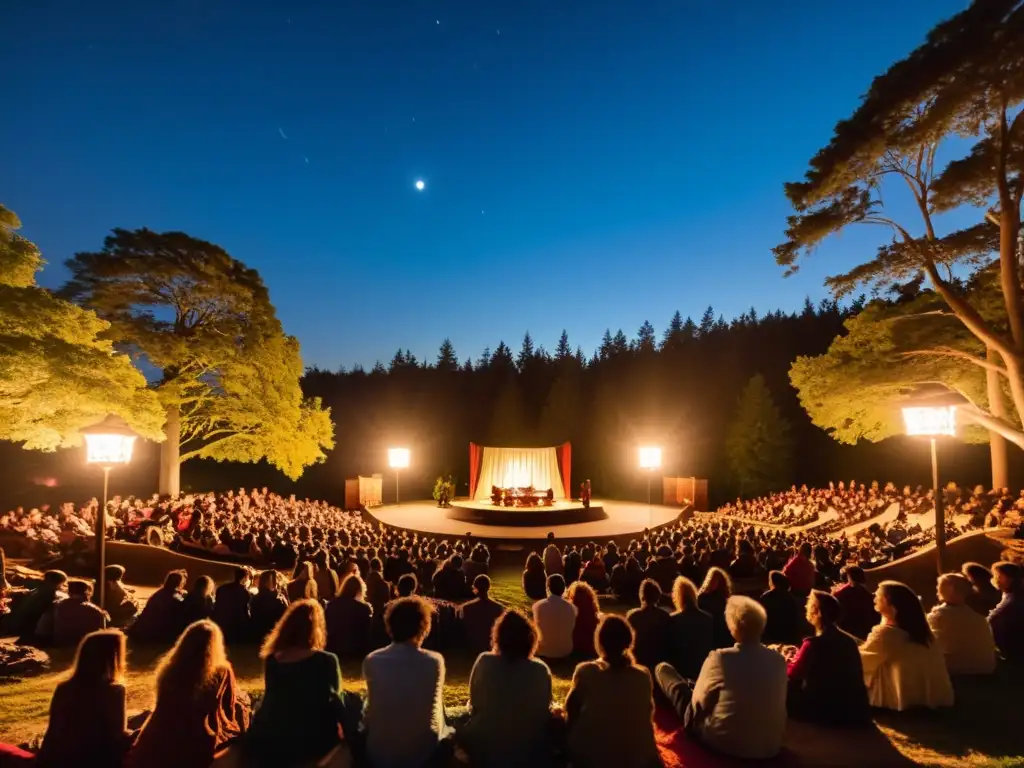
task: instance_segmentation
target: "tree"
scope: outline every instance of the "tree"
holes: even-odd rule
[[[555,358],[557,361],[562,362],[572,357],[573,352],[569,344],[567,331],[563,329],[556,348]]]
[[[667,349],[676,348],[681,345],[681,339],[683,328],[683,321],[680,311],[676,310],[670,322],[663,335],[662,342],[662,348]]]
[[[785,186],[796,213],[789,218],[786,241],[774,249],[776,261],[792,274],[801,259],[831,235],[853,224],[875,224],[889,229],[893,240],[880,246],[872,259],[826,281],[838,297],[865,283],[880,288],[924,274],[951,314],[983,345],[983,353],[967,356],[933,347],[931,353],[983,369],[991,397],[986,407],[975,401],[963,412],[1004,439],[1024,447],[1021,419],[1024,414],[1024,290],[1016,251],[1024,186],[1024,112],[1020,108],[1024,93],[1024,4],[1019,0],[976,0],[967,9],[935,27],[921,46],[874,81],[858,110],[837,125],[831,142],[812,159],[804,181]],[[992,264],[998,273],[1002,307],[998,319],[986,320],[959,287],[953,269],[975,271]],[[952,232],[940,232],[939,213],[972,206],[982,209],[975,224]],[[914,217],[897,220],[888,207],[890,180],[909,190]],[[969,152],[935,168],[945,138],[964,137],[972,144]],[[998,436],[991,440],[994,475],[1006,481],[1005,443]],[[1006,383],[1016,418],[1008,418],[1006,400],[999,395]]]
[[[713,307],[709,305],[702,316],[698,330],[698,336],[705,337],[709,336],[714,329],[715,321],[715,317]]]
[[[438,370],[451,372],[459,369],[459,363],[454,348],[449,338],[445,338],[440,348],[438,353],[436,366]]]
[[[499,341],[499,344],[492,355],[489,362],[489,367],[501,376],[511,374],[515,372],[514,361],[510,349],[503,341]]]
[[[600,360],[605,360],[611,357],[613,353],[613,340],[610,329],[606,329],[599,348],[595,354]]]
[[[330,415],[317,398],[304,398],[299,384],[302,371],[298,342],[284,334],[259,274],[227,254],[222,248],[181,233],[115,229],[98,252],[80,252],[66,263],[72,275],[62,293],[111,322],[109,337],[160,369],[161,377],[156,389],[165,410],[165,442],[161,453],[160,492],[175,495],[180,491],[180,463],[196,457],[251,462],[266,459],[295,480],[306,466],[325,459],[323,451],[334,446]]]
[[[101,420],[110,413],[121,416],[144,438],[162,440],[162,411],[154,393],[147,389],[146,380],[126,355],[116,353],[111,342],[102,337],[110,325],[92,312],[62,300],[35,285],[35,274],[44,263],[35,245],[15,232],[22,225],[14,213],[0,205],[0,439],[23,443],[23,448],[49,451],[81,443],[80,429]]]
[[[628,340],[621,328],[620,328],[615,335],[612,342],[612,355],[620,357],[629,352],[629,345]]]
[[[519,371],[523,371],[530,363],[534,358],[536,353],[533,340],[528,330],[524,336],[520,352],[516,360],[516,366]]]
[[[491,440],[500,445],[517,445],[529,441],[530,431],[526,422],[527,414],[516,378],[509,378],[503,387],[495,405],[490,434]]]
[[[479,358],[476,364],[476,370],[483,370],[489,367],[491,360],[491,352],[489,347],[486,347]]]
[[[639,330],[635,345],[635,350],[643,354],[650,354],[656,352],[657,346],[655,330],[649,321],[645,320]]]
[[[580,409],[581,369],[575,365],[564,365],[548,392],[539,422],[546,442],[553,444],[575,439],[579,425]]]
[[[758,374],[750,379],[740,398],[735,417],[728,429],[726,440],[726,450],[730,467],[739,484],[741,494],[756,496],[782,488],[790,479],[792,448],[789,425],[776,406],[763,376]]]

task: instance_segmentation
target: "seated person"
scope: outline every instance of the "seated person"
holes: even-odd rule
[[[218,586],[215,596],[212,618],[222,630],[225,640],[229,644],[248,640],[250,635],[250,607],[252,596],[249,590],[251,575],[249,568],[242,566],[234,568],[233,581]]]
[[[476,598],[460,606],[458,614],[466,644],[471,653],[478,654],[486,652],[491,646],[492,631],[495,624],[504,612],[503,606],[489,598],[491,582],[486,574],[480,574],[473,579],[473,588]]]
[[[431,629],[432,609],[422,598],[406,597],[388,603],[384,618],[386,630],[392,642],[387,647],[374,651],[365,658],[362,668],[367,689],[364,710],[364,724],[367,756],[371,765],[400,766],[446,765],[445,760],[450,759],[450,731],[445,721],[443,702],[445,663],[441,654],[421,648]]]
[[[23,644],[33,644],[37,643],[49,644],[52,640],[52,635],[40,638],[36,638],[36,631],[41,619],[52,610],[57,603],[66,598],[67,574],[59,570],[49,570],[44,573],[43,581],[21,600],[11,617],[10,629],[12,633],[20,635],[19,642]],[[47,626],[52,628],[52,623],[48,622]]]
[[[538,554],[534,552],[528,556],[525,569],[522,575],[522,585],[526,596],[532,600],[543,600],[546,596],[546,584],[547,576],[543,562]]]
[[[871,706],[901,711],[914,707],[943,707],[953,705],[953,690],[942,652],[931,631],[917,595],[907,585],[892,581],[882,581],[875,594],[875,607],[883,620],[873,629],[860,649],[865,682]]]
[[[327,636],[324,611],[316,600],[303,600],[291,604],[264,642],[260,654],[264,662],[265,696],[253,718],[251,726],[242,743],[247,766],[271,768],[317,764],[341,746],[340,724],[346,741],[357,738],[360,715],[359,695],[343,693],[341,674],[337,656],[324,650]]]
[[[236,683],[233,669],[226,657],[222,632],[212,621],[204,620],[192,624],[182,633],[175,645],[159,662],[156,673],[156,703],[126,758],[125,768],[179,768],[183,766],[208,766],[215,755],[239,736],[248,726],[249,707]]]
[[[139,607],[130,590],[124,585],[123,580],[126,571],[123,566],[114,564],[106,567],[104,573],[104,608],[110,616],[110,622],[112,626],[122,627],[131,622],[138,613]]]
[[[690,579],[681,576],[676,579],[673,590],[673,600],[676,611],[669,615],[668,632],[668,654],[670,662],[684,678],[695,680],[706,658],[713,648],[713,621],[711,615],[698,608],[696,587]]]
[[[786,704],[787,682],[786,663],[781,655],[765,647],[760,641],[767,619],[764,607],[748,597],[729,597],[725,614],[726,624],[736,643],[733,647],[714,650],[709,654],[696,681],[685,680],[670,664],[660,664],[656,671],[657,683],[682,717],[688,734],[715,751],[744,759],[767,759],[776,756],[781,748],[787,719]]]
[[[788,665],[789,690],[787,700],[787,707],[791,717],[828,725],[860,725],[870,721],[870,711],[856,639],[838,628],[837,623],[842,607],[833,595],[820,591],[812,591],[807,601],[806,618],[816,634],[807,638]]]
[[[442,567],[433,574],[432,581],[434,595],[437,599],[458,602],[466,599],[469,591],[463,566],[463,559],[459,554],[454,554],[443,563]]]
[[[720,567],[714,566],[708,570],[698,594],[698,607],[713,617],[713,639],[716,648],[728,647],[732,645],[732,639],[725,618],[725,610],[727,602],[732,593],[732,587],[731,580],[726,572]]]
[[[590,659],[596,657],[595,635],[601,616],[597,594],[590,585],[582,581],[575,581],[568,589],[568,599],[576,609],[576,615],[573,630],[573,654],[580,658]]]
[[[865,586],[866,576],[864,570],[859,566],[847,566],[841,570],[841,577],[845,580],[842,584],[833,589],[833,594],[840,603],[841,611],[838,628],[863,641],[880,619],[874,607],[874,599],[871,593]]]
[[[272,568],[261,572],[259,577],[257,594],[253,596],[250,607],[251,628],[253,638],[261,642],[276,625],[285,612],[288,606],[288,600],[280,589],[278,572]]]
[[[133,641],[147,643],[159,643],[172,642],[183,629],[185,620],[184,605],[184,588],[187,575],[184,570],[173,570],[166,575],[163,585],[149,598],[139,616],[129,630],[129,635]]]
[[[655,739],[653,721],[653,689],[649,672],[634,663],[632,654],[633,632],[626,620],[618,615],[604,615],[595,636],[599,660],[582,662],[576,667],[566,705],[568,736],[568,751],[571,763],[576,768],[603,768],[610,765],[619,768],[651,768],[662,765]]]
[[[547,578],[547,587],[550,594],[547,598],[534,603],[532,611],[535,624],[540,634],[540,642],[538,653],[541,657],[554,659],[568,657],[573,652],[573,633],[576,615],[576,607],[562,597],[565,591],[565,581],[562,575],[554,574]]]
[[[493,651],[480,654],[470,673],[469,718],[459,735],[459,739],[469,756],[472,765],[490,768],[517,768],[521,766],[541,766],[550,762],[552,717],[552,679],[550,671],[544,663],[533,656],[537,645],[537,632],[531,621],[518,611],[510,610],[499,618],[493,629]]]
[[[391,584],[384,579],[382,572],[383,565],[379,558],[375,557],[369,560],[369,572],[365,578],[366,586],[366,599],[374,609],[374,616],[382,615],[385,604],[390,600],[392,595]]]
[[[1002,599],[989,615],[988,619],[996,644],[1003,659],[1013,662],[1024,661],[1024,571],[1019,564],[1008,562],[998,562],[993,567],[993,580],[1002,594]]]
[[[215,594],[215,586],[212,578],[206,575],[200,575],[194,582],[192,587],[185,596],[183,602],[183,624],[186,626],[200,620],[210,619],[213,613]]]
[[[982,564],[974,562],[967,562],[962,567],[962,573],[972,582],[972,592],[967,601],[968,605],[983,616],[987,617],[999,603],[1002,597],[999,589],[994,586],[992,572]]]
[[[798,645],[806,634],[803,605],[791,592],[788,578],[781,571],[775,570],[769,573],[770,589],[762,594],[759,599],[760,604],[764,607],[767,615],[767,623],[762,640],[764,644]]]
[[[79,646],[70,676],[55,688],[51,701],[47,728],[36,763],[41,768],[81,765],[93,768],[113,768],[120,767],[131,741],[126,726],[126,691],[123,681],[126,663],[125,635],[118,630],[105,630],[86,635]]]
[[[347,575],[340,588],[339,594],[328,603],[326,610],[327,636],[327,650],[341,658],[352,658],[364,656],[369,648],[373,608],[364,600],[365,584],[358,575]]]
[[[959,573],[949,573],[938,577],[937,592],[940,603],[929,612],[927,620],[936,642],[944,655],[949,675],[991,674],[996,670],[996,648],[991,629],[985,617],[970,607],[966,602],[972,591],[971,581]]]
[[[107,628],[108,615],[101,609],[90,601],[93,593],[92,585],[84,580],[73,579],[68,581],[68,598],[55,605],[52,612],[42,618],[41,623],[45,623],[48,616],[52,616],[52,635],[54,645],[62,647],[76,646],[89,633]]]
[[[636,663],[652,671],[660,663],[666,660],[669,628],[669,614],[659,607],[662,591],[654,579],[645,579],[641,584],[639,592],[641,607],[630,610],[626,618],[634,633],[634,642],[633,651]]]
[[[314,575],[312,563],[308,561],[301,561],[296,564],[291,581],[286,585],[286,591],[289,601],[293,602],[304,599],[319,599],[318,587]],[[324,596],[325,599],[330,596]]]

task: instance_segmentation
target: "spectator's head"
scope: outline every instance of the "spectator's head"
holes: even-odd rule
[[[973,587],[985,589],[989,587],[993,580],[993,576],[989,569],[980,563],[972,562],[967,562],[962,566],[961,571],[972,583]]]
[[[547,579],[547,589],[550,594],[556,596],[563,596],[566,587],[564,577],[560,574],[555,574],[551,574]]]
[[[68,576],[64,571],[58,570],[49,570],[44,573],[43,580],[45,585],[55,590],[59,590],[65,587],[68,581]]]
[[[461,569],[463,567],[464,561],[462,557],[457,554],[453,554],[449,560],[449,564],[452,569],[457,570]]]
[[[727,600],[725,615],[726,623],[732,637],[739,643],[754,643],[759,642],[764,630],[767,618],[765,610],[758,602],[747,597],[739,596],[732,596]]]
[[[171,570],[166,576],[162,588],[174,591],[181,591],[184,589],[188,573],[184,570]]]
[[[639,589],[639,598],[642,607],[656,607],[661,599],[662,592],[657,582],[652,579],[644,579],[641,583]]]
[[[509,660],[526,659],[532,657],[536,650],[538,639],[537,631],[533,623],[520,612],[513,609],[508,609],[500,616],[493,626],[491,635],[492,643],[492,651]]]
[[[633,661],[632,649],[634,641],[634,633],[627,621],[621,616],[608,614],[603,617],[595,634],[595,643],[600,658],[610,666],[615,667],[623,667],[631,665]]]
[[[675,609],[682,612],[698,610],[697,599],[697,590],[695,585],[688,577],[680,576],[676,578],[673,587],[673,601]]]
[[[67,590],[69,597],[88,601],[93,593],[93,586],[88,582],[81,579],[72,579],[68,581]]]
[[[156,672],[157,702],[165,696],[177,701],[192,699],[213,682],[215,673],[228,666],[222,632],[216,624],[208,620],[200,620],[188,626],[171,649],[162,658],[158,664]]]
[[[867,579],[864,570],[860,566],[854,565],[844,567],[841,571],[841,575],[846,583],[853,584],[863,585]]]
[[[590,615],[595,616],[599,614],[599,605],[597,595],[594,589],[588,583],[581,581],[575,581],[569,586],[567,598],[577,609],[577,615]]]
[[[125,570],[123,566],[115,564],[104,567],[104,580],[108,582],[116,582],[123,579],[125,574]]]
[[[526,565],[526,571],[531,572],[537,572],[535,571],[544,572],[544,567],[543,561],[541,558],[536,552],[532,552],[527,558]]]
[[[474,578],[472,586],[474,593],[481,599],[489,597],[488,596],[491,585],[491,579],[485,574],[479,574]]]
[[[992,583],[1001,591],[1005,593],[1016,593],[1021,591],[1024,580],[1024,570],[1020,565],[1011,562],[1001,561],[993,565],[992,570],[993,576]]]
[[[552,532],[548,532],[547,535],[546,539],[548,544],[550,544],[554,543],[555,539],[555,534]]]
[[[812,552],[812,547],[810,543],[806,541],[801,544],[799,548],[799,552],[800,556],[810,559]]]
[[[201,597],[210,597],[214,592],[214,582],[210,576],[202,575],[196,578],[189,595]]]
[[[431,630],[432,611],[428,603],[419,597],[403,597],[390,602],[385,610],[384,620],[388,635],[396,643],[409,643],[420,646]]]
[[[303,599],[290,604],[285,612],[264,641],[260,651],[260,657],[265,659],[272,655],[289,650],[307,650],[311,651],[322,650],[326,645],[326,628],[324,612],[320,603],[312,599]]]
[[[771,589],[786,592],[790,590],[790,584],[789,580],[782,571],[774,570],[769,573],[769,580],[771,587]]]
[[[819,633],[836,624],[840,616],[841,608],[839,601],[832,595],[826,592],[814,589],[810,594],[807,602],[806,615],[807,620]]]
[[[940,601],[952,605],[960,605],[965,603],[973,590],[970,580],[965,576],[959,573],[947,573],[938,577],[937,584],[937,595]]]
[[[342,598],[357,600],[362,602],[365,592],[365,584],[360,576],[353,574],[349,574],[343,581],[339,589],[338,596]]]
[[[397,586],[398,595],[401,597],[409,597],[415,595],[418,585],[418,580],[414,574],[404,574],[398,579]]]
[[[70,678],[81,684],[98,687],[104,684],[121,682],[124,676],[126,664],[126,636],[118,629],[108,629],[90,633],[83,638],[78,647]]]
[[[297,563],[293,573],[293,580],[309,580],[313,579],[313,568],[312,563],[307,560],[304,560]]]
[[[278,588],[278,572],[272,568],[261,572],[259,577],[258,586],[259,590],[264,591],[276,592]]]
[[[701,594],[721,592],[726,598],[732,594],[732,584],[729,575],[721,568],[716,566],[710,568],[707,573],[704,581],[700,590]]]
[[[894,581],[882,581],[876,591],[874,607],[879,614],[905,631],[913,642],[927,646],[932,643],[933,637],[918,596],[907,585]]]
[[[375,573],[380,573],[382,570],[382,563],[380,559],[374,556],[369,562],[369,566],[370,572]]]
[[[233,576],[234,583],[239,584],[245,584],[249,581],[251,577],[249,569],[244,566],[238,566],[234,569]]]

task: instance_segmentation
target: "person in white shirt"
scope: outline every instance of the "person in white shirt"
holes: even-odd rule
[[[941,602],[928,613],[927,619],[938,646],[942,649],[949,675],[968,675],[993,674],[996,666],[996,647],[991,629],[986,618],[969,606],[966,602],[973,589],[971,582],[960,573],[949,573],[939,577],[937,584],[937,594]]]
[[[767,648],[760,642],[767,620],[765,609],[757,602],[747,597],[733,596],[728,599],[725,612],[727,626],[736,643],[733,647],[714,650],[708,656],[695,683],[684,679],[670,664],[662,663],[656,667],[657,683],[682,716],[687,733],[716,752],[745,759],[768,759],[776,756],[781,749],[787,720],[786,700],[788,683],[786,662],[780,654]]]
[[[533,605],[533,616],[540,635],[540,640],[537,654],[542,657],[554,659],[567,657],[573,652],[573,633],[577,609],[572,603],[564,599],[563,595],[566,587],[564,577],[558,573],[548,576],[547,585],[549,595],[546,599],[538,601]]]
[[[553,532],[547,533],[547,545],[543,553],[543,557],[544,567],[547,575],[558,574],[564,574],[564,568],[562,554],[555,542],[555,537]]]
[[[444,759],[450,759],[452,730],[446,725],[443,708],[443,690],[445,678],[445,662],[439,653],[422,649],[421,644],[430,632],[432,611],[429,605],[419,597],[405,597],[390,602],[383,619],[392,644],[368,655],[361,666],[367,687],[363,718],[367,755],[374,768],[419,768],[425,765],[447,765]]]

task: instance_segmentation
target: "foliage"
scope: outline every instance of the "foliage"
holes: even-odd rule
[[[450,475],[446,477],[442,476],[438,476],[435,482],[432,495],[432,498],[440,504],[444,501],[451,502],[455,497],[456,490],[454,479]]]
[[[35,285],[34,274],[44,263],[35,245],[15,232],[21,223],[12,212],[0,205],[0,439],[24,443],[26,449],[51,450],[80,443],[79,429],[97,422],[112,412],[124,418],[141,436],[161,440],[162,413],[155,395],[146,388],[146,381],[127,356],[115,352],[111,342],[100,338],[110,325],[92,313],[60,299]]]
[[[758,496],[768,492],[778,490],[788,483],[792,467],[792,445],[789,425],[776,406],[763,376],[758,374],[751,378],[740,398],[735,417],[729,427],[726,439],[726,449],[730,466],[739,481],[741,493],[752,496]]]
[[[299,382],[303,370],[297,341],[283,333],[260,276],[219,247],[178,232],[158,233],[145,229],[130,231],[115,229],[98,252],[80,252],[66,263],[72,276],[62,293],[93,310],[111,322],[110,337],[161,369],[161,379],[157,388],[164,406],[181,414],[181,463],[197,456],[224,461],[257,461],[264,458],[294,480],[306,466],[324,459],[324,451],[334,446],[329,412],[315,399],[304,399]]]

